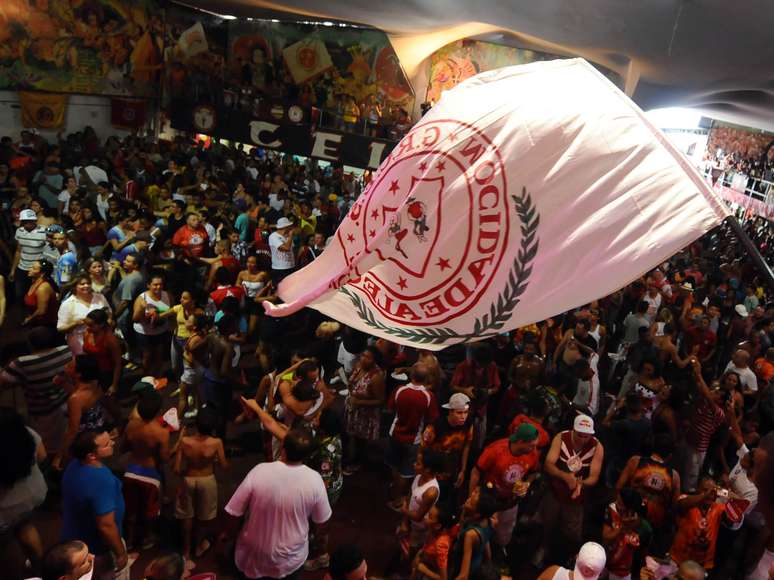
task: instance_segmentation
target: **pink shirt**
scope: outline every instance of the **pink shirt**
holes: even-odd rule
[[[308,545],[309,519],[319,524],[326,522],[332,514],[324,484],[320,475],[315,471],[303,465],[289,465],[280,461],[258,464],[247,475],[225,507],[226,512],[235,517],[245,516],[245,520],[236,542],[235,561],[238,569],[247,576],[253,578],[267,577],[281,578],[291,574],[303,565],[308,555]]]

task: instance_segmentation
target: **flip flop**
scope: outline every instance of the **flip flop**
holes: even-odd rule
[[[203,539],[196,548],[195,553],[195,558],[201,558],[212,546],[208,539]]]

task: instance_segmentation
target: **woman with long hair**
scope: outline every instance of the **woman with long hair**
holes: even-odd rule
[[[194,297],[194,293],[190,290],[183,290],[180,296],[180,301],[166,312],[160,315],[161,319],[171,318],[173,327],[170,353],[171,355],[171,364],[172,370],[177,378],[183,373],[183,348],[190,334],[188,328],[188,321],[197,313],[202,311],[197,306]]]
[[[55,324],[57,319],[57,311],[59,307],[56,285],[52,278],[53,270],[52,264],[47,261],[35,261],[27,274],[31,280],[31,285],[24,297],[24,303],[29,313],[22,322],[22,326],[50,326]]]
[[[169,352],[170,335],[167,321],[162,315],[171,309],[171,300],[164,288],[164,280],[162,274],[157,272],[151,275],[148,281],[147,290],[135,299],[133,310],[133,328],[139,344],[142,350],[142,365],[145,375],[159,376],[162,372],[162,368],[166,353]]]
[[[83,206],[82,213],[83,220],[78,229],[81,242],[87,247],[91,256],[95,256],[103,247],[107,241],[106,227],[105,222],[101,220],[99,215],[91,206]]]
[[[66,335],[66,340],[74,355],[83,354],[83,337],[86,330],[85,319],[88,313],[94,310],[105,310],[110,313],[110,306],[104,295],[93,290],[91,276],[87,273],[81,273],[74,278],[73,292],[68,298],[64,300],[59,308],[57,323],[57,330]]]
[[[105,264],[103,260],[98,258],[89,258],[84,263],[82,272],[87,273],[91,281],[91,285],[93,292],[105,295],[110,291],[110,283],[105,271]]]
[[[241,271],[237,277],[236,284],[244,289],[246,298],[245,301],[245,309],[249,317],[248,322],[248,336],[253,338],[258,328],[259,318],[262,311],[261,301],[273,299],[272,287],[270,272],[259,270],[258,259],[256,255],[249,255],[246,261],[246,269]]]
[[[110,320],[107,310],[97,309],[88,313],[85,318],[86,329],[83,338],[83,352],[92,356],[97,360],[100,376],[98,382],[101,388],[109,395],[115,394],[118,388],[122,367],[122,351],[120,343],[109,324]]]
[[[180,379],[178,406],[178,417],[184,417],[188,401],[188,396],[195,393],[207,362],[208,347],[207,336],[210,326],[209,318],[203,314],[197,314],[192,316],[185,322],[189,335],[183,347],[183,372]]]
[[[47,487],[38,464],[46,459],[46,451],[39,435],[31,429],[25,426],[23,418],[15,410],[8,408],[0,408],[0,438],[5,444],[0,447],[0,529],[0,536],[13,535],[22,547],[24,555],[30,562],[32,571],[36,573],[43,553],[43,545],[39,534],[31,519],[32,512],[45,501]],[[2,559],[4,564],[3,577],[22,577],[23,562],[16,562],[5,553]]]
[[[63,387],[70,392],[67,402],[68,425],[64,436],[61,450],[52,461],[54,469],[62,469],[66,462],[66,455],[77,434],[82,431],[104,431],[109,425],[109,412],[103,403],[104,395],[103,391],[99,384],[100,374],[99,364],[96,357],[86,354],[76,356],[66,369],[67,383]]]
[[[360,466],[355,462],[362,458],[365,444],[369,441],[375,441],[379,439],[381,410],[385,401],[385,374],[381,367],[382,353],[375,346],[368,346],[362,353],[348,381],[349,391],[345,403],[345,416],[346,432],[349,437],[348,453],[350,461],[349,465],[345,468],[345,473],[354,473]]]

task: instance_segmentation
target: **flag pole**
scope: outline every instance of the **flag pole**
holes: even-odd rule
[[[765,278],[770,288],[774,291],[774,273],[760,253],[758,249],[742,227],[738,220],[733,216],[728,216],[724,221],[729,224],[737,238],[741,243],[760,272]]]

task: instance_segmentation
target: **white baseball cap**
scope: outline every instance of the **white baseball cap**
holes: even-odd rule
[[[734,307],[736,312],[740,317],[744,318],[748,317],[749,313],[746,307],[742,304],[738,304]]]
[[[587,415],[582,414],[575,417],[573,428],[575,432],[592,435],[595,433],[594,428],[594,422],[592,418]]]
[[[292,226],[293,222],[289,219],[285,217],[283,217],[278,220],[276,227],[277,229],[281,229]]]
[[[441,407],[451,410],[465,410],[469,408],[470,400],[468,396],[463,393],[455,393],[450,397],[448,402]]]
[[[37,216],[35,211],[31,209],[25,209],[20,212],[19,217],[19,221],[37,221]]]
[[[604,548],[599,544],[595,542],[587,542],[581,548],[578,554],[573,572],[573,576],[575,580],[597,580],[605,568],[606,562],[606,554]]]

